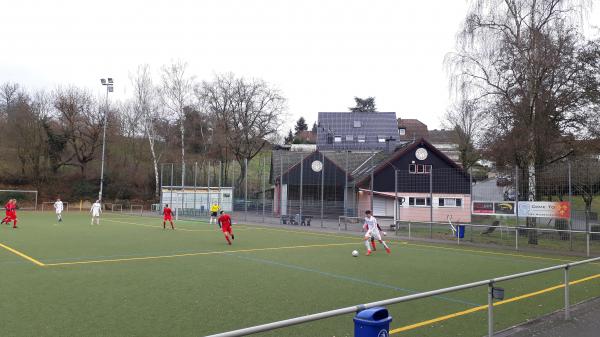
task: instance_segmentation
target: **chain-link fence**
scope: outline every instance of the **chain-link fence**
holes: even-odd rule
[[[468,241],[473,243],[512,246],[518,249],[526,247],[534,248],[570,250],[580,252],[600,252],[600,224],[597,219],[600,208],[600,164],[594,160],[567,161],[536,169],[513,167],[490,172],[487,178],[475,181],[469,171],[456,166],[441,163],[401,165],[397,162],[388,161],[390,154],[383,152],[303,152],[276,150],[265,152],[250,160],[222,162],[209,161],[186,164],[183,170],[181,164],[161,164],[161,205],[170,204],[180,216],[208,217],[211,205],[216,204],[222,209],[232,213],[235,222],[249,222],[278,225],[316,226],[332,230],[361,231],[363,211],[372,209],[384,230],[402,237]]]

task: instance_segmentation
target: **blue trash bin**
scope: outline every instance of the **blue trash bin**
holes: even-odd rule
[[[455,235],[457,237],[462,238],[460,239],[464,238],[465,228],[465,226],[463,225],[457,225],[457,229]]]
[[[357,313],[353,320],[354,320],[354,337],[389,337],[389,328],[392,318],[389,314],[387,309],[382,307],[375,307],[369,309],[363,310]]]

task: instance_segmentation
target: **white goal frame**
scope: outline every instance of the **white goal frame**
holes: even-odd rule
[[[37,212],[38,198],[38,191],[36,190],[8,190],[2,189],[1,191],[0,189],[0,193],[34,193],[35,195],[34,207],[33,208],[27,207],[19,207],[19,209],[24,210],[36,210]],[[3,206],[3,204],[8,200],[0,200]]]
[[[112,204],[111,205],[111,212],[121,212],[122,214],[123,210],[123,206],[122,204],[118,204],[114,203]],[[118,208],[116,211],[115,208]]]
[[[143,214],[143,205],[130,204],[132,205],[130,205],[129,213],[131,214],[135,214],[135,215],[139,214],[141,217]]]
[[[53,206],[55,202],[42,202],[41,205],[41,212],[46,211],[51,210],[49,211],[54,211],[54,207]],[[63,211],[65,212],[69,212],[69,202],[64,202],[63,200]],[[46,206],[47,204],[48,206],[48,207]]]

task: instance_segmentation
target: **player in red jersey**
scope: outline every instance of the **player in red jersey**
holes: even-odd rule
[[[16,199],[10,199],[6,205],[5,204],[6,212],[6,216],[2,221],[2,223],[4,223],[8,224],[13,221],[13,228],[17,228],[17,224],[16,203]]]
[[[165,208],[163,210],[163,229],[166,229],[166,221],[169,221],[173,230],[175,229],[174,226],[172,219],[172,210],[170,209],[168,204],[165,204]]]
[[[11,201],[11,205],[9,219],[7,222],[7,224],[11,222],[12,220],[13,224],[13,228],[17,228],[17,212],[16,214],[17,203],[16,199],[12,199]]]
[[[231,240],[235,239],[234,238],[234,235],[232,231],[231,222],[231,217],[227,214],[224,213],[224,211],[221,211],[218,220],[219,226],[220,224],[221,229],[224,234],[225,238],[229,245],[231,245],[232,244],[229,238],[229,235],[231,235]]]
[[[9,199],[5,205],[5,217],[0,223],[0,224],[4,224],[4,223],[8,224],[11,217],[11,212],[12,200],[14,199]]]

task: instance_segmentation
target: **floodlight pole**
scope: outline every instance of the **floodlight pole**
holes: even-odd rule
[[[108,93],[113,91],[113,82],[112,78],[108,78],[108,82],[103,78],[101,80],[101,84],[106,87],[106,102],[104,114],[103,129],[102,153],[101,162],[101,174],[99,194],[98,199],[102,202],[103,188],[104,170],[105,162],[105,158],[106,136],[107,121],[108,107]]]

